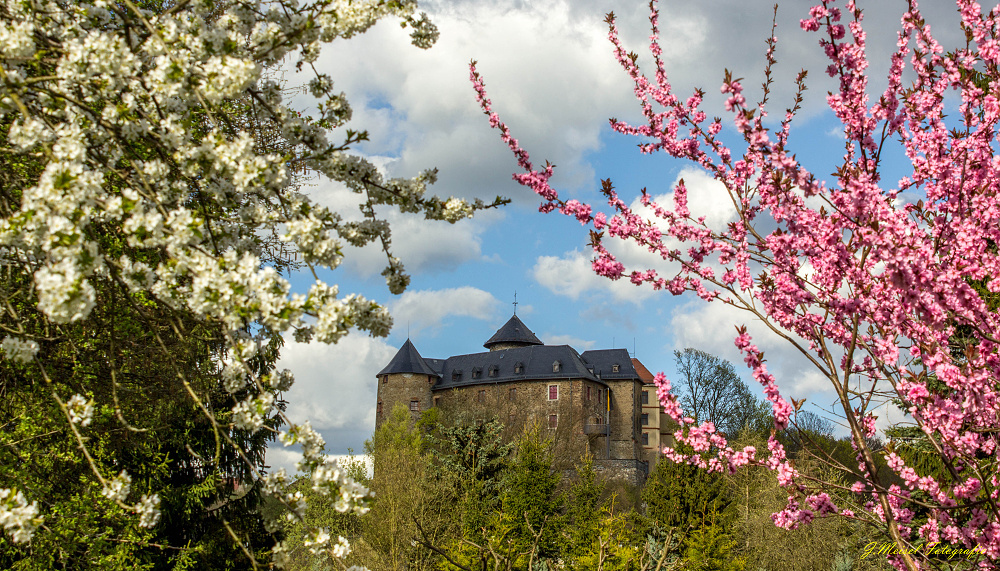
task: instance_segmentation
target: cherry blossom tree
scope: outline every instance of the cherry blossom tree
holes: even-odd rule
[[[344,245],[380,244],[388,255],[384,274],[390,292],[400,293],[409,281],[399,260],[391,255],[389,224],[375,214],[382,205],[451,223],[472,215],[475,210],[500,205],[427,196],[437,171],[429,170],[409,179],[387,179],[371,162],[349,150],[368,135],[346,127],[352,110],[329,76],[312,66],[323,44],[361,34],[383,17],[398,17],[418,48],[430,48],[439,33],[411,0],[320,1],[199,0],[11,0],[0,4],[0,149],[4,169],[0,191],[0,262],[5,280],[0,302],[4,387],[43,387],[58,416],[52,433],[65,434],[90,471],[90,478],[117,510],[134,514],[138,528],[154,528],[160,519],[161,489],[137,489],[128,471],[111,472],[92,447],[101,440],[92,431],[116,418],[118,431],[141,433],[142,418],[166,398],[181,398],[208,425],[212,450],[205,455],[190,447],[185,463],[198,473],[215,476],[226,457],[245,466],[239,484],[274,494],[288,507],[287,518],[302,519],[302,495],[287,494],[285,471],[265,473],[258,435],[268,433],[287,445],[302,445],[303,458],[298,467],[340,511],[365,512],[370,494],[327,460],[322,439],[308,424],[291,424],[275,401],[294,381],[291,372],[274,370],[275,352],[285,334],[332,344],[354,328],[385,336],[392,322],[384,306],[319,280],[304,294],[294,294],[281,271],[296,267],[314,273],[340,265]],[[0,522],[11,542],[25,544],[55,516],[31,496],[28,479],[0,480]],[[326,208],[299,191],[298,182],[309,171],[339,182],[358,195],[360,222]],[[273,70],[288,63],[311,78],[304,82],[315,101],[314,117],[290,107]],[[311,552],[342,558],[351,550],[346,541],[317,528],[306,543]],[[174,384],[162,386],[120,364],[125,355],[160,363]],[[136,332],[124,350],[96,319],[107,308],[121,311],[115,323],[129,322]],[[227,521],[223,523],[234,544],[256,560]],[[1,420],[6,430],[23,425],[31,414]],[[274,564],[288,560],[282,543],[273,547]],[[79,374],[80,367],[94,366],[94,377]],[[119,395],[124,382],[137,390]]]
[[[1000,470],[997,461],[1000,315],[980,293],[1000,291],[1000,222],[998,132],[1000,117],[1000,8],[986,13],[973,0],[957,0],[966,44],[947,52],[926,24],[915,1],[907,1],[884,92],[870,99],[864,16],[854,2],[821,1],[801,22],[802,29],[820,34],[820,47],[831,61],[826,73],[839,80],[839,88],[827,97],[828,106],[843,125],[844,156],[831,180],[823,180],[798,161],[787,143],[801,101],[807,72],[797,75],[797,92],[790,108],[773,120],[768,116],[777,38],[768,37],[762,99],[754,105],[746,100],[742,83],[727,72],[721,85],[726,111],[742,141],[736,148],[723,141],[721,120],[702,111],[703,90],[684,98],[671,85],[663,62],[655,1],[650,4],[652,75],[639,71],[638,58],[621,44],[613,13],[607,19],[614,55],[631,80],[644,117],[639,125],[611,119],[612,130],[641,138],[642,153],[663,153],[692,162],[723,184],[739,216],[721,232],[691,214],[683,180],[674,188],[672,204],[659,204],[642,189],[641,210],[633,209],[608,180],[602,182],[608,210],[561,197],[550,184],[552,164],[537,169],[493,109],[474,61],[470,73],[479,103],[524,171],[513,178],[542,197],[541,212],[559,211],[590,227],[596,274],[679,295],[691,291],[705,301],[739,308],[797,349],[826,377],[839,398],[839,419],[849,430],[857,461],[846,465],[829,458],[853,485],[811,479],[801,474],[773,434],[764,451],[749,447],[735,451],[711,423],[695,424],[682,410],[667,378],[658,374],[659,397],[666,412],[681,425],[676,437],[694,448],[693,456],[665,450],[672,461],[692,463],[711,471],[732,471],[751,463],[773,469],[789,496],[786,508],[772,515],[775,525],[790,529],[824,516],[854,518],[880,527],[895,544],[890,558],[898,568],[949,566],[933,549],[963,549],[990,569],[1000,560]],[[876,409],[892,399],[900,403],[938,463],[937,475],[915,471],[891,445],[881,451],[874,448]],[[770,404],[775,432],[793,424],[801,403],[782,394],[753,338],[741,325],[734,340]],[[660,256],[670,269],[628,268],[607,247],[612,240],[624,240]],[[882,179],[888,147],[899,147],[912,164],[912,173],[895,182]],[[892,476],[879,475],[879,454],[892,469]]]

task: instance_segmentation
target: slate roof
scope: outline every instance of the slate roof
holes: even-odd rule
[[[584,352],[581,357],[589,365],[593,366],[595,374],[606,380],[616,380],[639,379],[639,375],[633,366],[627,348],[616,349],[594,350]],[[614,365],[618,365],[618,371],[614,372]]]
[[[517,343],[527,345],[544,345],[535,335],[515,314],[484,344],[484,347],[489,348],[496,344],[505,343]]]
[[[573,348],[567,345],[547,346],[541,344],[503,350],[450,357],[443,362],[439,381],[433,386],[434,390],[481,384],[489,384],[516,381],[579,378],[605,384],[590,371],[587,364]],[[558,360],[561,366],[558,372],[553,372],[553,364]],[[516,372],[519,363],[522,367],[521,372]],[[495,372],[491,377],[492,367],[496,367]],[[477,368],[479,372],[477,377],[473,373]]]
[[[439,373],[432,368],[421,356],[409,339],[406,341],[386,367],[379,372],[377,376],[396,373],[415,373],[439,376]]]

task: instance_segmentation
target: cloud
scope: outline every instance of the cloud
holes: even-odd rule
[[[589,299],[605,298],[609,293],[616,302],[629,302],[638,305],[655,294],[651,288],[637,287],[625,278],[613,281],[595,274],[591,265],[591,259],[578,250],[565,252],[562,256],[539,256],[530,273],[535,281],[553,293],[577,300],[583,297]]]
[[[410,333],[415,333],[425,329],[433,329],[441,326],[448,317],[455,316],[470,317],[487,321],[491,321],[497,318],[502,304],[491,293],[469,286],[440,290],[406,291],[391,307],[396,331],[401,331],[408,325]]]
[[[546,345],[568,345],[581,352],[592,349],[596,345],[596,341],[590,340],[584,340],[575,336],[562,334],[558,335],[550,334],[545,334],[540,337]]]
[[[745,325],[754,342],[765,354],[768,370],[774,376],[785,399],[809,397],[810,406],[814,405],[827,410],[835,400],[833,389],[828,379],[792,345],[773,332],[752,314],[718,302],[708,303],[698,299],[693,300],[674,309],[670,322],[670,332],[673,338],[673,346],[668,349],[681,350],[690,347],[721,357],[733,363],[744,379],[751,379],[749,371],[743,363],[743,357],[735,346],[736,326]],[[763,399],[760,386],[751,381],[751,389]]]
[[[639,305],[658,294],[649,286],[636,287],[627,278],[614,281],[596,275],[592,270],[590,258],[577,249],[558,256],[542,256],[537,258],[532,274],[536,281],[554,293],[577,300],[586,294],[609,294],[617,301],[627,301]],[[723,184],[700,169],[687,167],[682,169],[670,186],[671,191],[652,197],[662,206],[673,210],[673,189],[683,179],[688,192],[688,206],[694,218],[705,216],[705,223],[715,231],[724,230],[729,222],[736,220],[737,214]],[[625,266],[626,274],[634,270],[655,269],[661,277],[671,278],[680,269],[677,264],[663,260],[661,256],[636,243],[613,238],[605,238],[605,246]],[[638,197],[630,206],[634,213],[656,222],[652,209],[642,205]],[[681,242],[666,236],[663,243],[670,249],[685,247]]]
[[[336,344],[330,345],[319,343],[298,343],[287,339],[277,366],[290,369],[297,380],[284,397],[288,402],[287,414],[293,422],[300,423],[309,420],[314,428],[321,432],[328,441],[328,451],[339,451],[351,447],[359,451],[365,439],[369,437],[374,429],[376,394],[377,388],[375,375],[398,351],[380,339],[375,339],[353,330]]]
[[[404,213],[394,208],[384,208],[377,212],[379,217],[389,222],[391,228],[390,247],[392,254],[401,260],[407,272],[416,273],[451,271],[467,262],[482,259],[482,234],[489,228],[505,218],[505,212],[492,210],[479,212],[474,219],[462,220],[453,224],[443,221],[428,221],[423,215]],[[363,198],[340,183],[324,179],[310,181],[308,190],[311,196],[320,204],[341,215],[346,220],[355,221],[363,218],[358,206]],[[366,278],[380,274],[386,266],[386,256],[379,241],[360,248],[345,245],[343,266]],[[391,160],[375,161],[383,169]]]
[[[723,183],[717,180],[706,171],[695,167],[687,166],[682,168],[670,186],[670,191],[652,197],[653,201],[662,207],[674,210],[674,201],[675,189],[682,179],[687,190],[687,205],[693,219],[704,217],[706,226],[717,232],[726,231],[728,223],[738,219],[738,213]],[[652,209],[642,205],[640,198],[636,198],[630,206],[635,213],[642,215],[648,219],[655,219]],[[670,247],[677,247],[678,243],[674,243]]]
[[[464,2],[456,0],[429,0],[420,4],[442,32],[437,45],[427,51],[410,46],[408,34],[389,18],[359,37],[325,46],[315,66],[333,77],[336,90],[344,90],[354,110],[350,128],[368,130],[371,139],[354,150],[369,155],[392,156],[388,169],[393,176],[411,176],[424,169],[437,166],[442,171],[436,190],[444,195],[491,197],[501,193],[530,204],[536,199],[511,181],[510,173],[517,169],[514,159],[478,109],[468,77],[468,61],[477,59],[495,107],[538,164],[547,158],[560,166],[554,184],[574,192],[593,187],[597,177],[588,157],[602,148],[601,134],[611,116],[633,121],[642,117],[627,76],[614,59],[604,19],[607,0],[581,0]],[[772,13],[746,1],[722,0],[715,2],[661,3],[661,55],[675,93],[683,99],[697,88],[705,88],[705,110],[709,116],[723,115],[720,86],[724,68],[743,78],[749,104],[759,97],[766,49],[763,40],[771,35]],[[777,121],[793,100],[794,77],[801,69],[811,70],[803,115],[827,109],[823,93],[840,89],[836,80],[823,73],[829,63],[818,43],[822,35],[803,32],[798,23],[807,11],[798,5],[777,12],[778,64],[773,70],[770,120]],[[869,34],[866,47],[871,67],[869,94],[874,101],[883,89],[902,9],[892,2],[880,2],[865,7],[866,29],[889,32]],[[626,49],[638,52],[641,69],[649,76],[654,70],[648,48],[648,9],[643,1],[617,7],[618,31]],[[953,6],[941,3],[922,8],[946,49],[964,44]],[[289,71],[287,75],[291,86],[307,80]],[[296,97],[308,107],[307,96]]]

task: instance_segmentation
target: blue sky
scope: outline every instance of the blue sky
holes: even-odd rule
[[[433,1],[420,4],[442,31],[438,44],[426,52],[413,47],[395,21],[384,21],[363,36],[329,46],[316,64],[345,92],[355,112],[350,128],[370,130],[371,141],[356,148],[393,176],[412,176],[424,168],[439,167],[440,179],[431,189],[436,195],[491,199],[498,194],[512,198],[512,205],[451,226],[389,211],[382,212],[393,224],[394,251],[413,276],[409,290],[400,296],[390,295],[380,275],[384,258],[377,248],[348,251],[343,266],[322,276],[345,292],[357,292],[391,307],[396,321],[389,338],[373,339],[354,332],[336,346],[288,344],[280,364],[296,373],[297,383],[287,396],[294,421],[309,419],[327,438],[329,453],[359,450],[374,428],[375,376],[409,335],[423,356],[440,358],[483,350],[482,343],[509,318],[516,290],[519,316],[545,343],[570,344],[577,349],[628,347],[651,370],[673,374],[673,350],[694,347],[728,358],[744,370],[733,344],[734,326],[743,323],[758,331],[748,317],[689,296],[676,297],[596,277],[591,273],[587,231],[565,215],[537,213],[537,199],[510,179],[517,164],[476,106],[466,65],[476,58],[495,107],[538,165],[547,159],[558,165],[553,183],[566,197],[599,203],[599,180],[610,177],[626,202],[636,198],[641,187],[663,197],[682,176],[690,189],[692,210],[722,224],[733,214],[718,186],[690,165],[662,156],[641,156],[635,149],[636,140],[611,133],[607,118],[635,119],[638,115],[628,79],[615,62],[606,37],[605,12],[616,11],[623,40],[649,70],[647,3],[600,0],[548,1]],[[772,17],[769,3],[717,0],[709,2],[664,3],[661,20],[664,55],[673,85],[685,97],[695,86],[706,89],[706,112],[725,117],[718,89],[725,67],[746,81],[748,101],[759,95],[764,49]],[[808,2],[782,4],[778,18],[778,63],[771,112],[778,117],[791,102],[794,75],[802,68],[811,70],[805,106],[790,138],[799,158],[821,177],[832,172],[843,153],[837,121],[825,109],[825,93],[837,87],[823,72],[827,65],[815,34],[802,33],[797,22],[808,13]],[[830,407],[834,395],[790,347],[764,335],[757,339],[787,397],[807,397],[813,406]],[[870,93],[881,91],[904,2],[858,2],[866,9],[873,77]],[[328,181],[315,180],[305,189],[321,202],[347,215],[357,209],[354,196]],[[939,2],[924,15],[942,30],[938,39],[957,41],[955,8]],[[274,449],[268,457],[273,465],[292,465],[295,453]],[[620,247],[624,261],[641,263],[647,259],[641,251]],[[886,182],[898,179],[905,164],[888,168]],[[305,290],[312,278],[294,276],[295,288]]]

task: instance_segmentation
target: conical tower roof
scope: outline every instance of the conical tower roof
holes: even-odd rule
[[[489,349],[498,344],[513,344],[519,346],[544,345],[535,335],[515,314],[483,345]]]
[[[377,376],[396,373],[414,373],[438,376],[426,363],[410,340],[408,338],[406,341],[386,367],[379,372]]]

